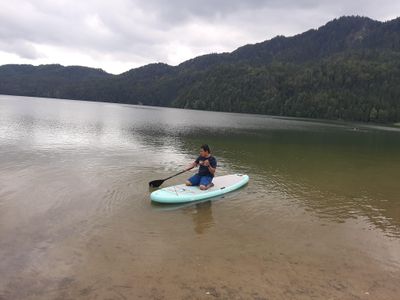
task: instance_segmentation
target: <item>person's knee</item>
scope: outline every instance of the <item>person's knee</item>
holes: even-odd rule
[[[200,185],[200,189],[202,190],[206,190],[208,188],[206,186],[202,185]]]
[[[185,185],[186,183],[186,186],[191,186],[193,184],[189,181],[186,181]]]

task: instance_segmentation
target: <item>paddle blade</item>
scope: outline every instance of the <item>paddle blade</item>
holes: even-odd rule
[[[157,187],[161,186],[164,181],[165,180],[156,180],[149,182],[149,186],[152,187]]]

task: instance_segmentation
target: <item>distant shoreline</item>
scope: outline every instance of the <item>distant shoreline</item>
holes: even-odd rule
[[[234,114],[251,115],[257,117],[266,117],[278,119],[299,120],[307,122],[320,122],[338,124],[350,124],[362,126],[373,126],[396,127],[400,127],[400,122],[393,123],[393,122],[380,123],[378,122],[367,122],[338,119],[314,118],[310,118],[290,116],[274,115],[258,113],[238,112],[234,112],[211,110],[198,109],[155,105],[141,104],[125,103],[103,100],[78,99],[60,98],[55,97],[35,96],[20,95],[4,94],[0,93],[0,98],[6,96],[28,98],[36,98],[40,99],[69,101],[88,102],[93,103],[114,104],[152,108],[164,108],[169,109],[188,110],[192,110],[202,112],[210,112],[230,114]],[[357,130],[358,126],[353,129]]]

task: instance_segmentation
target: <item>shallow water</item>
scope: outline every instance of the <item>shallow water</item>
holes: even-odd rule
[[[64,100],[0,96],[0,299],[270,299],[396,299],[400,293],[400,209],[399,203],[400,129],[392,127],[370,126],[359,124],[271,117]],[[148,181],[164,178],[179,171],[196,157],[201,143],[209,143],[219,163],[218,174],[246,173],[252,178],[245,188],[221,198],[194,204],[167,206],[150,203]],[[166,184],[178,184],[187,177],[183,176],[169,180]]]

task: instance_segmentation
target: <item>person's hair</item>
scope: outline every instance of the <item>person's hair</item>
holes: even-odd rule
[[[200,149],[204,149],[202,150],[209,152],[207,153],[211,153],[210,147],[206,144],[203,144],[200,148]]]

